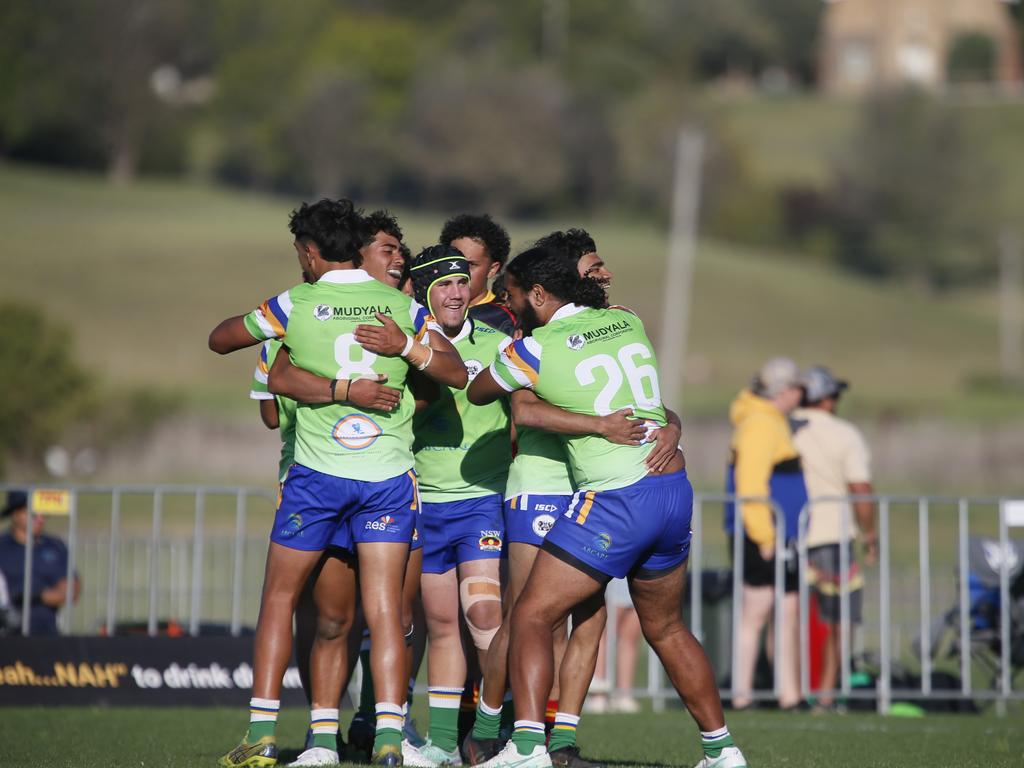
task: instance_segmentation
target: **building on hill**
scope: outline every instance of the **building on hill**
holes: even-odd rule
[[[828,93],[857,95],[881,88],[915,85],[931,90],[941,90],[951,81],[996,83],[1002,86],[1019,87],[1022,81],[1019,32],[1005,0],[832,0],[826,3],[820,37],[820,87]]]

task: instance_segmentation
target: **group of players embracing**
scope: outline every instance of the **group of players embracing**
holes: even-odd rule
[[[363,701],[348,734],[376,765],[591,768],[576,746],[576,732],[605,622],[604,591],[611,578],[626,578],[644,632],[701,732],[704,768],[743,768],[747,763],[726,728],[716,684],[704,650],[681,621],[686,561],[689,553],[692,492],[679,444],[680,420],[663,406],[654,351],[637,314],[608,302],[611,276],[589,234],[577,229],[549,234],[508,262],[509,236],[490,216],[461,215],[446,222],[439,242],[411,257],[395,219],[383,211],[365,215],[348,200],[321,200],[293,211],[289,224],[304,282],[219,325],[210,334],[210,348],[222,354],[263,343],[252,389],[265,423],[282,431],[280,494],[269,547],[255,643],[249,729],[242,743],[219,760],[221,766],[273,766],[279,757],[275,736],[281,684],[293,647],[293,619],[312,712],[306,747],[293,766],[338,765],[338,708],[365,625]],[[416,669],[416,615],[426,616],[430,736],[424,741],[405,723]],[[476,693],[476,706],[460,731],[460,705]]]

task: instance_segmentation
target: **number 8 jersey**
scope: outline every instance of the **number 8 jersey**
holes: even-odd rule
[[[386,373],[388,386],[404,390],[400,406],[391,413],[361,409],[348,404],[299,404],[296,415],[295,459],[298,464],[338,477],[377,482],[403,474],[413,466],[412,443],[413,398],[405,385],[408,365],[402,358],[378,356],[359,345],[353,335],[359,324],[377,324],[375,312],[390,316],[404,332],[421,340],[427,329],[427,310],[406,295],[373,279],[362,269],[329,270],[317,283],[299,285],[263,303],[245,317],[246,328],[256,339],[280,338],[291,351],[292,363],[308,371],[332,379],[353,379]]]
[[[503,346],[490,370],[494,380],[509,392],[522,388],[532,389],[545,400],[568,411],[593,415],[605,415],[624,408],[633,408],[636,417],[647,420],[652,428],[666,425],[666,419],[660,391],[656,358],[640,319],[630,311],[619,309],[596,309],[567,304],[560,308],[546,325],[534,329],[533,335]],[[597,435],[564,437],[575,483],[579,489],[600,491],[621,488],[637,482],[647,474],[645,460],[654,443],[632,446],[614,444]]]

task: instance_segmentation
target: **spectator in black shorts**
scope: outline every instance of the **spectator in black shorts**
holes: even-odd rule
[[[741,517],[743,540],[743,574],[742,621],[739,629],[739,653],[733,675],[733,707],[742,708],[751,706],[754,670],[760,646],[760,635],[771,617],[774,601],[776,539],[780,535],[785,543],[783,623],[782,647],[775,650],[775,658],[781,662],[780,708],[791,709],[800,704],[798,644],[799,631],[795,545],[799,515],[807,500],[800,458],[793,443],[787,414],[799,405],[803,394],[797,365],[789,358],[773,358],[765,363],[749,388],[742,391],[730,407],[730,418],[734,426],[725,492],[743,499]],[[735,504],[726,504],[726,530],[732,536],[735,530]]]

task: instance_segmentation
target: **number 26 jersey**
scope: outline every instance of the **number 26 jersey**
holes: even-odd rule
[[[547,324],[534,330],[532,335],[503,346],[490,369],[495,381],[509,392],[522,388],[533,389],[541,398],[567,411],[592,415],[605,415],[624,408],[633,408],[635,417],[648,421],[652,427],[665,426],[666,419],[660,391],[656,357],[639,318],[629,311],[620,309],[597,309],[568,304],[560,308]],[[574,480],[579,489],[599,491],[621,488],[637,482],[647,474],[645,459],[653,448],[653,442],[637,446],[613,444],[600,436],[592,435],[564,436]]]

